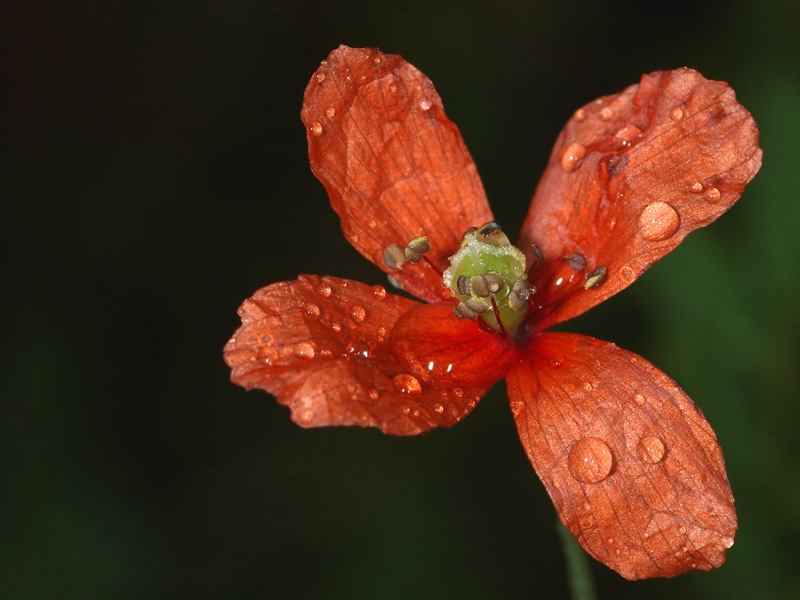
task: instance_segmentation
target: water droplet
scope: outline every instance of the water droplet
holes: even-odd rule
[[[393,83],[389,85],[389,89],[388,87],[390,93],[395,93],[397,90],[397,85],[394,83]]]
[[[279,358],[279,354],[278,350],[274,347],[269,345],[263,345],[257,350],[256,355],[256,360],[267,365],[267,366],[271,365],[273,361],[277,360]]]
[[[360,238],[359,238],[358,234],[354,233],[351,233],[348,237],[352,244],[356,244],[358,243]]]
[[[637,393],[634,397],[634,402],[638,405],[642,406],[645,402],[645,398],[643,394],[639,393]]]
[[[458,388],[458,387],[453,390],[453,394],[458,398],[464,397],[463,396],[464,392],[462,388]]]
[[[577,480],[584,483],[596,483],[605,479],[609,474],[613,465],[612,453],[608,445],[597,437],[586,437],[577,441],[570,450],[568,458],[568,467],[573,477]]]
[[[375,65],[379,65],[380,64],[382,59],[381,56],[377,55],[373,58],[373,62]]]
[[[601,120],[605,121],[609,121],[612,119],[613,115],[613,111],[608,107],[603,107],[599,112],[599,116]]]
[[[575,121],[577,122],[581,122],[585,120],[587,115],[585,109],[581,108],[577,110],[576,110],[573,116]]]
[[[350,316],[355,322],[360,323],[364,321],[366,317],[366,311],[362,306],[358,305],[353,305],[350,310]]]
[[[299,342],[294,348],[294,353],[297,357],[304,358],[312,358],[316,355],[316,351],[313,345],[307,342]]]
[[[366,341],[362,339],[358,339],[351,342],[346,348],[347,354],[355,356],[360,356],[365,358],[369,357],[370,348]]]
[[[514,415],[514,417],[518,416],[518,415],[522,409],[522,403],[517,401],[510,403],[510,407],[513,415]]]
[[[310,424],[314,421],[315,417],[315,413],[310,410],[304,410],[298,417],[300,424],[306,425]]]
[[[317,291],[321,296],[326,297],[330,297],[332,290],[331,286],[327,284],[322,284],[318,287]]]
[[[630,124],[620,129],[615,133],[615,137],[621,141],[623,146],[629,147],[642,138],[642,131],[634,125]]]
[[[551,363],[553,367],[558,368],[562,366],[564,361],[563,357],[557,356],[552,358],[551,359]]]
[[[586,154],[586,149],[583,145],[576,143],[571,143],[565,148],[560,160],[560,165],[564,171],[571,172],[578,168]]]
[[[419,104],[420,108],[425,111],[429,110],[431,107],[431,102],[427,99],[423,99]]]
[[[263,345],[269,345],[272,343],[273,339],[272,335],[268,334],[263,334],[259,339],[259,343]],[[232,342],[236,340],[231,340]]]
[[[731,548],[734,544],[734,539],[730,537],[724,536],[720,540],[723,545],[727,548]]]
[[[420,383],[414,376],[407,374],[401,374],[392,378],[392,383],[395,389],[399,392],[407,395],[412,398],[416,398],[421,395],[422,391]]]
[[[444,411],[444,406],[438,403],[433,406],[434,411],[438,414],[442,414]]]
[[[670,111],[669,116],[673,121],[678,121],[682,119],[684,114],[682,109],[679,107],[675,107]]]
[[[704,189],[704,187],[700,181],[693,183],[691,187],[690,186],[690,191],[693,193],[701,193]]]
[[[386,295],[386,291],[384,287],[379,285],[376,285],[372,287],[373,296],[374,295],[377,299],[381,300],[385,299]]]
[[[326,75],[324,72],[318,72],[316,75],[316,79],[318,83],[322,83],[325,79]]]
[[[370,219],[368,222],[368,227],[371,229],[376,229],[377,227],[377,221],[373,219]]]
[[[383,340],[385,338],[386,334],[387,333],[385,328],[384,327],[380,327],[377,331],[378,338],[379,340]]]
[[[331,329],[335,332],[340,332],[342,328],[341,324],[337,322],[333,322],[332,324],[331,322]]]
[[[332,118],[334,117],[336,113],[336,109],[333,107],[329,107],[325,110],[325,114],[328,118]]]
[[[713,187],[708,189],[704,197],[707,201],[711,203],[715,203],[719,201],[721,197],[721,192],[715,187]]]
[[[326,349],[324,349],[319,352],[319,356],[322,357],[329,358],[333,356],[333,354],[330,350]]]
[[[589,511],[591,510],[591,506],[589,502],[584,502],[583,507],[583,508],[585,511]]]
[[[651,241],[659,241],[667,239],[676,233],[680,226],[680,218],[676,210],[664,201],[654,201],[647,205],[643,210],[639,218],[639,226],[644,237]]]
[[[623,280],[629,283],[633,282],[635,279],[635,272],[630,266],[626,265],[621,268],[620,274]]]
[[[589,392],[593,391],[593,387],[591,383],[589,382],[584,382],[582,386],[584,391]]]
[[[379,394],[378,390],[374,389],[370,389],[369,391],[368,389],[368,397],[372,400],[374,401],[378,399],[379,395]]]
[[[592,528],[593,524],[593,522],[589,519],[584,519],[581,523],[581,527],[584,529],[588,529]]]
[[[320,314],[320,310],[319,306],[313,303],[309,303],[304,307],[308,315],[313,317],[318,318]]]
[[[665,453],[665,448],[663,443],[658,437],[652,436],[647,436],[640,439],[637,449],[639,458],[644,461],[653,464],[660,462],[663,458]]]
[[[309,125],[309,130],[314,136],[318,136],[322,134],[323,130],[323,129],[322,125],[318,122],[316,121],[312,121]]]

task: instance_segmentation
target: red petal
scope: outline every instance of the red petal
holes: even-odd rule
[[[566,333],[545,333],[531,338],[528,356],[508,375],[507,382],[512,409],[524,448],[555,505],[563,523],[590,554],[628,579],[676,575],[691,569],[708,570],[721,565],[736,533],[737,521],[721,450],[702,412],[674,382],[647,361],[610,343]]]
[[[418,302],[387,293],[382,287],[337,278],[303,275],[295,282],[276,283],[260,290],[239,308],[242,324],[223,350],[226,361],[232,369],[232,381],[249,389],[257,387],[277,396],[277,401],[292,408],[292,420],[302,426],[347,425],[374,426],[389,434],[414,435],[441,426],[452,426],[471,411],[483,391],[467,387],[461,390],[434,389],[406,372],[390,352],[388,337],[397,319],[417,306]]]
[[[343,230],[347,238],[359,252],[405,285],[407,290],[422,299],[433,301],[447,296],[441,285],[441,276],[423,262],[393,271],[385,265],[383,250],[394,243],[403,249],[412,238],[427,236],[432,246],[426,256],[443,271],[447,266],[447,258],[457,250],[463,233],[469,228],[490,221],[492,217],[477,170],[457,128],[444,114],[441,100],[429,79],[398,55],[385,55],[374,49],[355,49],[341,46],[325,60],[307,85],[301,116],[307,128],[311,168],[328,190],[333,207],[340,216]]]
[[[390,339],[390,345],[394,354],[409,371],[435,387],[450,388],[454,386],[482,388],[486,390],[497,381],[503,378],[511,363],[517,359],[517,346],[507,337],[480,327],[475,320],[459,319],[452,312],[455,302],[422,305],[404,315],[393,329]]]
[[[705,80],[698,72],[687,69],[652,73],[619,94],[602,98],[577,110],[558,139],[523,226],[519,243],[521,249],[535,242],[543,252],[546,260],[530,276],[539,289],[535,297],[540,313],[535,317],[540,330],[578,315],[634,282],[648,267],[676,247],[689,232],[710,223],[731,207],[761,166],[761,151],[758,147],[758,131],[750,114],[736,102],[734,92],[726,83]],[[607,278],[594,288],[584,289],[585,276],[599,266],[607,267]],[[572,253],[584,255],[586,269],[578,272],[566,263]]]

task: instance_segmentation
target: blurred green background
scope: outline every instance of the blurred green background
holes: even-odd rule
[[[641,73],[687,65],[729,83],[760,126],[765,165],[736,207],[708,229],[696,233],[627,290],[569,325],[568,329],[608,339],[651,360],[677,381],[702,408],[722,443],[739,513],[740,531],[722,569],[632,584],[592,561],[599,598],[800,598],[800,412],[798,408],[800,345],[800,5],[796,2],[670,2],[664,7],[634,1],[546,3],[349,2],[323,6],[306,2],[83,3],[70,7],[35,1],[5,3],[0,12],[2,139],[2,359],[0,598],[558,598],[567,596],[566,570],[553,507],[520,448],[502,383],[457,427],[408,440],[359,429],[301,430],[269,395],[232,386],[220,350],[237,325],[236,307],[258,287],[304,273],[332,274],[381,284],[384,276],[346,244],[323,188],[310,173],[299,112],[305,85],[320,62],[340,43],[402,54],[432,79],[473,154],[499,222],[516,231],[560,127],[578,106],[637,82]]]

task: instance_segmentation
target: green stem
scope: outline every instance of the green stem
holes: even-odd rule
[[[590,565],[585,552],[578,542],[560,522],[558,527],[563,547],[563,551],[566,559],[568,582],[571,594],[573,600],[597,600]]]

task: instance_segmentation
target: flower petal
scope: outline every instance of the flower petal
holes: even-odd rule
[[[293,421],[304,427],[335,425],[374,426],[389,434],[414,435],[440,426],[451,427],[472,410],[484,390],[465,387],[460,391],[434,389],[406,372],[390,352],[388,337],[398,318],[419,306],[418,302],[385,292],[385,288],[337,278],[302,275],[297,281],[273,284],[260,290],[239,308],[242,324],[224,348],[225,360],[232,369],[232,381],[248,389],[257,387],[277,396],[278,402],[291,408]]]
[[[504,377],[511,363],[517,359],[518,346],[506,336],[483,328],[474,320],[456,318],[452,310],[457,305],[455,301],[421,305],[402,316],[392,331],[390,338],[390,346],[394,354],[409,371],[423,381],[435,387],[451,389],[456,386],[486,389]]]
[[[528,356],[506,378],[511,404],[523,446],[552,499],[563,523],[590,554],[628,579],[676,575],[691,569],[709,570],[724,563],[726,549],[733,544],[737,521],[720,447],[701,411],[673,381],[645,360],[610,343],[566,333],[542,333],[530,339]]]
[[[398,55],[387,55],[373,49],[357,49],[341,46],[325,60],[307,85],[301,117],[306,126],[312,170],[326,187],[333,207],[339,215],[345,236],[358,251],[405,286],[407,290],[422,299],[433,301],[447,296],[441,285],[441,276],[423,262],[398,269],[389,268],[384,261],[383,251],[393,243],[403,249],[415,237],[427,236],[432,246],[426,256],[442,271],[447,267],[447,258],[457,251],[463,232],[493,219],[477,170],[457,128],[444,114],[441,100],[429,79]]]
[[[762,151],[758,148],[758,130],[749,112],[736,102],[734,92],[726,83],[706,80],[697,72],[686,68],[642,76],[641,82],[616,95],[604,97],[579,109],[559,136],[524,223],[519,242],[521,249],[537,243],[546,258],[529,275],[540,290],[535,297],[539,310],[536,326],[542,329],[580,314],[634,282],[647,268],[676,247],[689,232],[709,224],[733,205],[760,167]],[[598,267],[606,267],[606,275],[593,281],[600,284],[585,290],[586,277]],[[581,255],[585,268],[576,270],[572,255]]]

